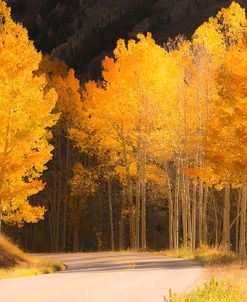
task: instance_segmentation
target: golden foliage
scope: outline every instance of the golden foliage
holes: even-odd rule
[[[70,130],[70,135],[80,150],[109,163],[108,168],[114,170],[121,184],[126,187],[128,179],[137,180],[141,168],[146,182],[150,181],[163,187],[167,184],[167,168],[172,161],[196,183],[201,180],[208,186],[215,186],[220,190],[226,182],[235,186],[246,182],[246,142],[247,132],[246,100],[247,40],[245,11],[234,1],[229,8],[221,10],[216,16],[211,18],[196,30],[190,42],[181,37],[168,41],[164,48],[157,46],[150,33],[146,35],[139,34],[136,40],[125,41],[119,40],[112,58],[106,57],[103,62],[102,81],[96,83],[92,81],[87,83],[83,92],[83,107],[78,124]]]
[[[6,5],[4,1],[0,1],[0,58],[1,62],[0,71],[0,101],[1,105],[0,116],[1,123],[0,136],[0,210],[3,215],[4,221],[21,225],[24,221],[29,222],[35,222],[42,218],[44,213],[44,207],[32,207],[28,201],[29,196],[33,195],[43,189],[44,185],[39,179],[45,169],[45,164],[50,160],[51,156],[52,146],[48,143],[51,136],[49,129],[54,125],[57,119],[57,115],[51,113],[54,107],[57,96],[54,90],[44,90],[46,83],[44,76],[37,76],[33,73],[38,69],[41,58],[41,54],[37,52],[29,38],[26,30],[19,24],[13,22],[10,15],[10,10]]]

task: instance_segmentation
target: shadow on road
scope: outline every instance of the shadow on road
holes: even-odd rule
[[[164,257],[163,259],[150,256],[139,257],[135,257],[128,255],[123,255],[120,257],[106,257],[100,261],[93,258],[83,258],[78,257],[77,259],[68,257],[67,262],[67,270],[61,272],[62,274],[78,272],[80,273],[84,272],[91,273],[116,272],[126,270],[136,270],[140,271],[157,270],[173,270],[186,269],[194,267],[195,268],[200,266],[196,263],[191,261],[176,259],[172,259]]]

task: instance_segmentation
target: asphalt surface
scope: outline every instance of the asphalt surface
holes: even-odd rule
[[[200,279],[203,269],[194,262],[166,257],[143,254],[119,253],[108,253],[86,253],[45,255],[61,261],[67,266],[67,270],[58,273],[38,276],[4,280],[0,280],[0,301],[3,302],[164,302],[164,297],[168,297],[169,288],[174,292],[180,293],[192,289]]]

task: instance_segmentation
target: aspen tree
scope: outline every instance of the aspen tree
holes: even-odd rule
[[[36,222],[43,218],[45,208],[38,206],[32,206],[29,202],[29,197],[37,193],[45,187],[40,178],[43,172],[46,168],[45,164],[52,158],[51,152],[53,148],[49,143],[51,136],[50,128],[54,125],[58,117],[57,115],[51,113],[55,105],[56,99],[56,94],[53,90],[45,91],[46,80],[44,76],[35,76],[34,73],[38,68],[39,63],[41,59],[41,54],[37,52],[33,44],[29,39],[27,31],[21,25],[16,23],[11,19],[10,10],[4,1],[0,1],[0,56],[1,60],[0,73],[1,108],[0,113],[1,123],[0,140],[0,220],[2,219],[7,223],[15,223],[21,225],[25,222]]]

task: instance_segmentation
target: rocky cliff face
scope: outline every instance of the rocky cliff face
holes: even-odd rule
[[[114,48],[117,39],[121,37],[126,38],[134,37],[137,33],[151,31],[158,42],[162,43],[169,37],[173,37],[178,34],[183,34],[189,37],[193,32],[197,26],[219,10],[221,6],[227,6],[232,1],[226,0],[125,0],[21,0],[11,0],[7,1],[12,8],[14,17],[16,20],[21,22],[28,28],[31,38],[35,41],[36,47],[44,52],[52,53],[55,56],[63,59],[71,66],[75,68],[79,77],[83,80],[91,78],[95,78],[99,76],[100,66],[101,59]],[[247,7],[246,0],[239,0],[239,3],[243,6]]]

